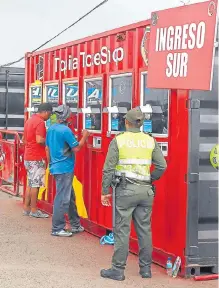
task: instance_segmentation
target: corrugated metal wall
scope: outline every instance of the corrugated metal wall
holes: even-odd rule
[[[0,68],[0,129],[5,129],[12,130],[23,131],[24,123],[24,86],[25,72],[24,68],[7,67],[5,68]]]
[[[218,170],[211,165],[210,158],[210,153],[212,149],[218,142],[218,126],[219,122],[218,109],[218,48],[216,48],[213,75],[213,83],[211,91],[195,91],[191,92],[191,98],[194,104],[190,115],[191,124],[190,135],[190,163],[189,167],[190,171],[189,181],[188,208],[188,228],[187,235],[188,246],[186,251],[188,258],[188,265],[194,265],[193,271],[196,275],[201,271],[194,271],[198,269],[205,269],[207,266],[213,273],[217,273],[218,257]],[[197,267],[193,264],[200,265]]]

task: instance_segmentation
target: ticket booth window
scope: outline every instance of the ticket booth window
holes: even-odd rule
[[[102,127],[102,79],[88,79],[90,80],[85,80],[84,85],[84,106],[85,110],[84,117],[84,128],[88,130],[96,131],[100,132]]]
[[[59,85],[57,84],[47,84],[45,87],[46,92],[45,94],[46,98],[45,101],[49,103],[52,103],[50,104],[54,107],[57,107],[59,102]]]
[[[168,128],[169,122],[168,124],[169,98],[169,91],[166,89],[151,89],[147,88],[147,74],[142,74],[142,78],[141,107],[142,105],[144,110],[146,108],[145,118],[143,125],[143,128],[144,132],[149,132],[155,134],[157,134],[163,136],[167,136],[168,134]]]
[[[131,109],[132,103],[132,74],[124,74],[122,75],[111,76],[110,79],[110,88],[111,108],[115,107],[115,112],[111,112],[109,118],[110,116],[109,125],[109,130],[114,132],[121,131],[125,131],[125,121],[124,117],[127,112]]]
[[[70,107],[70,108],[72,112],[72,123],[75,130],[77,130],[78,124],[78,111],[79,89],[78,82],[76,81],[69,81],[64,83],[63,84],[63,104],[65,104]]]
[[[29,98],[29,106],[30,116],[38,111],[38,106],[41,104],[42,100],[42,86],[40,85],[34,85],[30,87]]]
[[[59,84],[57,83],[50,83],[45,85],[45,90],[44,101],[49,103],[52,105],[53,109],[57,107],[58,107],[59,101]],[[46,121],[46,127],[48,128],[52,125],[56,123],[57,119],[55,114],[52,114],[50,117],[50,119]]]

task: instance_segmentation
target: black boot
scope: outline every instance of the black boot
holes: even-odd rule
[[[109,269],[102,269],[100,272],[101,277],[106,278],[108,278],[114,280],[121,281],[125,280],[124,272],[122,271],[116,270],[111,268]]]
[[[147,268],[147,269],[142,270],[144,269],[140,269],[140,272],[139,272],[143,279],[144,278],[152,278],[151,268]]]

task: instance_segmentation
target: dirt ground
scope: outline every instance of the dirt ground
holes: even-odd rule
[[[0,192],[0,288],[7,288],[90,288],[94,287],[113,288],[121,287],[156,288],[170,287],[177,288],[203,288],[216,288],[218,285],[218,281],[196,282],[194,280],[176,279],[171,279],[165,274],[165,270],[153,264],[153,278],[149,280],[140,278],[138,274],[138,260],[136,256],[132,255],[129,256],[126,272],[126,280],[122,282],[117,282],[110,280],[102,279],[99,275],[100,268],[109,268],[113,248],[109,246],[100,246],[99,239],[89,234],[85,233],[66,239],[50,236],[51,223],[51,219],[34,219],[22,216],[22,211],[21,200]]]

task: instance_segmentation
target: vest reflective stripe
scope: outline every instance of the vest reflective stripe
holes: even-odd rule
[[[129,165],[133,164],[138,165],[136,164],[143,165],[151,165],[151,160],[141,159],[120,159],[118,165]]]
[[[155,145],[154,139],[147,134],[141,132],[137,133],[125,132],[117,136],[116,137],[119,153],[119,159],[118,163],[116,167],[116,175],[120,177],[123,172],[126,177],[142,181],[150,181],[150,169],[152,161],[152,155]]]
[[[117,176],[122,176],[123,172],[125,175],[125,177],[138,180],[143,181],[150,181],[151,179],[150,175],[146,176],[141,175],[131,172],[124,171],[120,170],[121,171],[116,171],[115,174]]]

